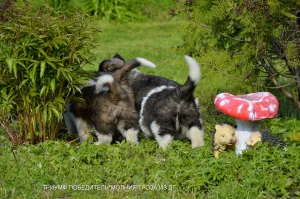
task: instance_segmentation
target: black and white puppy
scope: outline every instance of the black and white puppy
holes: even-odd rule
[[[153,89],[144,97],[141,103],[140,117],[139,122],[141,128],[147,137],[154,137],[160,146],[164,149],[175,139],[181,139],[182,137],[186,137],[192,141],[192,148],[204,146],[203,129],[199,111],[197,105],[193,96],[193,92],[201,76],[199,64],[194,59],[186,55],[185,58],[189,67],[189,75],[184,85],[180,86],[160,86]]]
[[[128,75],[128,82],[133,91],[135,100],[135,106],[140,115],[139,123],[142,130],[147,137],[154,137],[157,141],[160,147],[165,149],[173,139],[179,139],[183,137],[186,137],[190,139],[192,143],[192,148],[199,147],[204,145],[203,133],[203,127],[197,99],[193,96],[193,92],[201,76],[199,64],[194,59],[186,55],[185,58],[189,67],[189,75],[185,84],[181,85],[169,79],[153,75],[142,74],[136,69],[131,71]],[[123,61],[125,60],[120,57]]]
[[[94,130],[98,140],[95,144],[100,144],[104,143],[108,144],[112,141],[114,134],[118,131],[125,137],[127,141],[134,143],[138,143],[137,135],[138,133],[138,115],[134,107],[133,96],[130,96],[131,91],[128,91],[121,85],[127,82],[127,74],[134,68],[141,65],[154,68],[155,66],[153,63],[143,58],[136,58],[126,62],[122,67],[122,68],[111,75],[107,74],[98,77],[95,85],[87,86],[82,89],[82,95],[76,94],[83,98],[85,102],[76,102],[72,103],[69,110],[78,132],[81,142],[87,139],[90,135],[90,131]]]

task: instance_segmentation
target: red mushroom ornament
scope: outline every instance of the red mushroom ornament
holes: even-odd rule
[[[222,112],[235,118],[237,124],[236,135],[237,133],[236,153],[241,154],[244,149],[248,148],[246,144],[247,141],[251,136],[253,132],[258,131],[259,123],[260,120],[268,118],[273,118],[278,114],[279,104],[277,98],[269,92],[259,92],[243,95],[234,95],[227,93],[222,93],[217,95],[214,100],[214,104],[218,110]]]

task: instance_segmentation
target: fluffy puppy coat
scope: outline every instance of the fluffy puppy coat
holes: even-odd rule
[[[136,69],[135,69],[131,71],[130,72],[127,77],[129,86],[130,86],[133,92],[134,96],[135,106],[138,111],[140,111],[143,98],[153,89],[163,85],[168,86],[172,86],[176,88],[180,88],[180,84],[172,80],[163,77],[141,73]],[[124,62],[125,62],[124,58],[119,55],[120,54],[115,54],[113,58],[111,59],[107,59],[101,62],[99,66],[99,70],[97,70],[101,73],[104,72],[113,72],[121,68],[122,66],[115,61],[114,60],[118,59]],[[102,63],[105,61],[105,64]]]
[[[186,137],[192,141],[192,148],[199,147],[204,145],[203,132],[202,124],[199,110],[195,102],[195,98],[193,96],[193,92],[201,76],[199,64],[194,59],[188,56],[184,56],[189,67],[189,75],[184,85],[180,86],[160,86],[153,89],[144,97],[141,103],[140,117],[139,122],[141,128],[147,137],[155,138],[161,148],[165,149],[174,139],[181,139],[182,137]]]
[[[84,99],[84,103],[72,103],[70,107],[70,111],[73,115],[73,119],[77,129],[81,142],[87,139],[90,135],[89,131],[95,128],[95,133],[98,139],[97,144],[107,143],[107,144],[111,143],[113,137],[118,130],[127,140],[133,143],[137,143],[138,125],[137,123],[138,115],[134,107],[133,97],[128,94],[133,92],[127,91],[121,86],[121,82],[126,82],[126,75],[129,71],[138,66],[141,65],[149,67],[155,67],[154,63],[142,58],[137,58],[127,61],[122,68],[111,75],[107,74],[99,76],[95,85],[82,88],[82,98]]]
[[[86,98],[89,99],[88,95],[92,94],[93,89],[89,88],[85,88],[85,87],[89,87],[90,85],[95,86],[96,82],[93,78],[96,78],[104,74],[109,74],[119,69],[124,65],[125,61],[121,59],[118,58],[118,54],[117,56],[113,58],[109,58],[102,61],[99,66],[103,72],[97,72],[94,77],[92,77],[89,81],[90,84],[85,86],[81,86],[80,88],[82,91],[84,100],[86,96]],[[74,133],[78,133],[77,130],[75,123],[74,125],[74,120],[76,120],[73,115],[70,111],[70,104],[66,104],[66,111],[64,114],[64,118],[68,132]],[[120,85],[123,87],[124,91],[127,91],[128,95],[130,95],[133,100],[133,95],[132,91],[128,87],[128,83]],[[78,92],[75,96],[79,97],[82,95]],[[107,87],[104,87],[103,90],[107,90]],[[120,141],[123,139],[118,139],[116,140]],[[85,110],[84,108],[81,110]]]
[[[99,69],[98,71],[111,73],[114,72],[119,69],[122,68],[123,64],[125,63],[124,58],[123,60],[119,54],[116,54],[113,58],[109,58],[102,61],[99,65]]]
[[[142,74],[136,69],[131,71],[128,76],[128,81],[134,93],[135,105],[140,114],[140,118],[139,123],[142,130],[147,137],[154,137],[157,141],[160,147],[162,147],[164,150],[173,139],[179,139],[183,137],[188,137],[192,142],[192,148],[199,147],[204,145],[203,132],[203,128],[200,113],[197,102],[193,95],[193,92],[201,76],[199,64],[194,59],[188,56],[184,56],[189,66],[189,76],[186,82],[183,86],[169,79],[153,75]],[[122,57],[118,56],[118,57],[124,61]]]

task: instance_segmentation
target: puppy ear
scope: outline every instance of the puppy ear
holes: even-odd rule
[[[105,70],[105,64],[108,63],[108,60],[106,60],[102,61],[99,65],[98,72],[104,72]]]
[[[124,58],[117,53],[116,53],[113,58],[117,58],[125,62]]]

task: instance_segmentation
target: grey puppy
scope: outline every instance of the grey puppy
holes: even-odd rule
[[[82,94],[76,94],[83,98],[85,102],[73,102],[71,105],[69,110],[73,121],[77,129],[81,142],[87,139],[90,135],[90,131],[94,131],[98,139],[97,145],[103,143],[110,144],[114,135],[118,131],[129,141],[133,143],[137,143],[138,126],[137,122],[138,116],[134,106],[132,93],[127,85],[124,87],[122,84],[127,84],[126,76],[134,68],[141,65],[149,67],[156,67],[153,63],[143,58],[136,58],[126,62],[122,67],[122,68],[111,75],[109,74],[100,75],[94,85],[84,87],[82,90]]]
[[[157,141],[160,147],[165,149],[173,139],[179,139],[183,137],[188,137],[192,142],[192,148],[199,147],[204,145],[203,133],[203,126],[197,100],[193,95],[193,92],[200,78],[200,68],[197,62],[192,58],[186,55],[185,58],[189,67],[189,75],[185,84],[181,85],[169,79],[153,75],[149,75],[141,73],[136,69],[131,71],[128,75],[128,82],[133,91],[134,95],[135,106],[140,116],[139,123],[142,130],[147,137],[154,137]],[[124,61],[124,59],[118,55],[114,57]],[[106,69],[99,67],[99,72]]]

